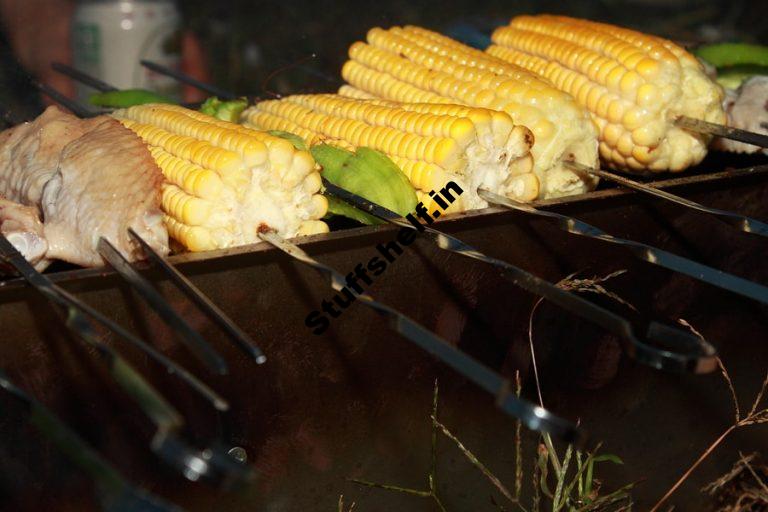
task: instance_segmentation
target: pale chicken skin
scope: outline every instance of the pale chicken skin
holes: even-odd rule
[[[35,120],[0,133],[0,230],[38,270],[44,268],[53,260],[61,260],[83,266],[98,266],[104,263],[97,250],[98,239],[103,236],[111,242],[130,260],[142,259],[141,249],[129,238],[128,227],[132,228],[156,250],[162,254],[168,254],[168,235],[162,220],[160,205],[160,192],[163,176],[144,143],[118,122],[104,115],[83,121],[54,107],[50,107]]]

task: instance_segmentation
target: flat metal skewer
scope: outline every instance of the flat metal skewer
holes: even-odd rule
[[[35,427],[77,466],[95,482],[101,508],[108,512],[142,511],[151,512],[182,512],[182,509],[128,483],[116,469],[52,412],[35,399],[11,382],[4,372],[0,369],[0,388],[16,398],[28,408],[27,421]]]
[[[152,422],[156,428],[150,447],[164,461],[181,471],[186,478],[195,481],[201,478],[205,478],[218,482],[240,481],[251,477],[250,469],[236,461],[220,448],[212,447],[200,450],[185,444],[176,433],[183,424],[182,416],[126,361],[113,349],[101,341],[90,322],[73,303],[67,300],[68,294],[58,294],[54,285],[44,276],[35,270],[11,244],[0,234],[0,257],[19,269],[32,285],[51,301],[67,309],[66,326],[84,341],[93,347],[108,366],[110,374],[119,386],[139,407]]]
[[[180,439],[176,433],[183,424],[183,418],[174,407],[125,360],[113,349],[101,341],[88,320],[77,308],[67,307],[66,326],[81,339],[93,347],[108,366],[110,374],[118,385],[139,407],[155,426],[156,430],[150,445],[151,450],[167,463],[178,469],[190,480],[196,480],[203,477],[218,481],[239,480],[250,476],[250,470],[235,461],[221,449],[208,448],[204,450],[199,450],[189,446]],[[0,237],[0,246],[2,257],[14,255],[10,262],[22,268],[26,267],[18,258],[29,264],[4,237]],[[39,290],[50,300],[60,305],[68,306],[67,302],[49,287],[42,286]],[[43,284],[39,278],[33,276],[33,282]],[[42,277],[34,268],[32,272]]]
[[[178,365],[149,345],[114,322],[101,313],[52,282],[49,278],[35,269],[1,233],[0,235],[0,260],[4,261],[16,269],[27,282],[50,301],[67,310],[68,318],[72,319],[75,326],[88,325],[87,319],[79,317],[83,314],[98,322],[112,332],[138,348],[152,359],[162,365],[169,374],[175,375],[206,399],[214,408],[220,411],[227,411],[230,405],[219,395],[182,367]],[[86,335],[91,339],[99,339],[87,326]],[[82,338],[84,333],[78,332]]]
[[[577,172],[593,175],[646,194],[651,195],[700,212],[712,215],[742,231],[753,234],[768,237],[768,224],[750,217],[730,211],[709,207],[662,190],[601,169],[596,169],[574,162],[565,162],[566,166]]]
[[[518,286],[536,295],[540,296],[581,317],[591,321],[622,338],[626,353],[638,361],[654,368],[677,372],[707,373],[716,369],[716,352],[713,346],[688,332],[655,322],[649,324],[646,334],[646,339],[670,345],[675,349],[659,348],[641,340],[628,320],[575,294],[562,289],[507,262],[487,256],[475,248],[454,237],[428,226],[422,226],[423,230],[441,249],[484,262],[500,269],[505,277]],[[414,230],[421,230],[395,213],[337,186],[323,179],[326,192],[363,211],[397,226]]]
[[[142,248],[145,254],[169,276],[180,290],[191,300],[214,322],[218,325],[239,348],[259,364],[266,362],[266,357],[263,353],[255,344],[249,335],[240,328],[187,278],[173,266],[169,264],[163,256],[159,254],[130,227],[128,233]]]
[[[585,441],[586,435],[580,427],[549,412],[545,409],[518,398],[512,391],[511,383],[496,372],[476,360],[400,312],[389,306],[377,301],[367,293],[356,293],[350,290],[361,302],[389,319],[390,325],[394,330],[462,375],[496,397],[496,405],[507,414],[519,419],[530,429],[547,432],[558,437],[567,442],[579,445]],[[333,289],[340,292],[346,287],[346,282],[342,274],[331,267],[311,257],[298,246],[284,239],[274,232],[263,232],[258,235],[263,240],[304,264],[313,268],[329,279]]]
[[[232,100],[237,99],[237,96],[225,90],[198,80],[180,71],[166,67],[148,60],[140,60],[141,65],[157,73],[171,77],[183,83],[194,87],[202,91],[226,100]]]
[[[98,252],[111,267],[119,274],[150,304],[155,312],[178,334],[180,339],[189,347],[194,354],[214,372],[223,375],[227,373],[227,366],[224,360],[208,343],[200,334],[196,331],[177,313],[151,284],[133,268],[128,260],[105,238],[101,237],[98,243]]]
[[[63,63],[53,62],[51,64],[52,69],[59,73],[69,77],[101,92],[108,92],[117,91],[117,88],[90,75]]]
[[[548,211],[540,210],[530,205],[517,202],[486,190],[481,189],[477,192],[481,197],[491,203],[515,210],[548,218],[557,222],[558,227],[567,232],[623,246],[629,249],[635,256],[644,261],[688,276],[706,283],[755,300],[768,305],[768,288],[753,282],[663,250],[650,245],[626,239],[615,237],[590,224],[568,216]]]
[[[764,148],[768,148],[768,135],[762,134],[728,126],[709,122],[685,116],[678,116],[672,121],[676,126],[694,132],[713,135],[732,140],[758,146]]]
[[[55,101],[68,109],[75,115],[82,118],[89,118],[99,115],[99,113],[86,108],[74,101],[68,98],[55,89],[47,85],[37,81],[32,81],[32,85],[42,93],[48,96]]]

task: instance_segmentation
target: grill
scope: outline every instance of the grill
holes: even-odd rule
[[[171,401],[185,421],[178,437],[158,437],[163,424],[111,384],[108,370],[94,362],[101,350],[73,343],[50,304],[18,278],[0,281],[0,323],[6,331],[0,353],[11,380],[63,419],[131,481],[182,507],[203,510],[305,509],[333,510],[340,495],[354,496],[360,510],[373,509],[385,501],[388,509],[421,510],[415,498],[363,489],[350,478],[420,487],[430,464],[430,413],[435,382],[439,382],[439,418],[504,481],[514,481],[515,420],[497,410],[507,395],[484,393],[463,362],[453,371],[391,329],[377,313],[356,303],[321,336],[314,336],[304,320],[332,292],[325,279],[266,243],[210,252],[174,255],[168,261],[263,349],[270,363],[261,365],[227,338],[160,267],[147,263],[134,266],[227,363],[229,375],[215,375],[163,322],[139,296],[135,283],[111,269],[62,270],[46,274],[57,285],[131,331],[200,379],[230,406],[217,408],[141,351],[106,336],[101,342],[119,350],[132,366]],[[676,437],[684,431],[688,445],[705,446],[731,419],[727,389],[717,377],[662,373],[622,355],[621,339],[545,301],[532,317],[537,297],[501,278],[499,269],[449,253],[422,239],[408,249],[369,290],[378,301],[395,307],[469,356],[513,382],[516,370],[522,372],[526,399],[533,401],[529,337],[534,339],[547,411],[569,419],[620,454],[635,474],[650,475],[636,496],[639,507],[649,506],[690,463]],[[685,320],[714,344],[723,359],[738,366],[739,388],[759,388],[768,354],[759,343],[767,333],[764,304],[636,259],[626,248],[568,234],[543,218],[497,207],[452,215],[435,226],[491,256],[552,282],[618,274],[604,285],[637,311],[598,296],[593,302],[635,322]],[[765,240],[682,205],[608,185],[586,195],[536,202],[535,208],[582,220],[614,235],[686,257],[756,283],[768,283],[768,268],[761,257]],[[25,425],[13,420],[0,423],[6,451],[0,475],[15,475],[7,486],[13,510],[88,510],[96,507],[87,475],[71,473],[67,460]],[[758,158],[713,156],[685,176],[647,184],[701,204],[758,219],[768,219],[768,167]],[[396,236],[396,226],[351,228],[303,238],[296,244],[313,258],[341,271],[350,270]],[[438,443],[438,490],[458,509],[477,509],[477,498],[493,492],[447,441]],[[728,470],[731,460],[716,457],[675,499],[704,507],[704,496],[694,490]],[[252,466],[256,477],[227,491],[240,467],[224,455]],[[2,397],[9,418],[19,418],[31,404]],[[746,432],[733,441],[751,447],[766,445],[757,433]],[[537,439],[531,432],[523,436],[523,453],[532,461]],[[211,477],[218,489],[188,482]],[[606,479],[606,487],[622,484],[619,472]],[[158,467],[156,455],[181,462]],[[21,466],[28,460],[40,462],[35,472]],[[181,436],[200,451],[177,445]]]

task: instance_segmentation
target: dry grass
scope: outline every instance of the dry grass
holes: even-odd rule
[[[768,371],[746,415],[742,414],[742,408],[736,395],[734,385],[729,373],[718,357],[718,364],[724,380],[729,389],[734,407],[734,422],[718,437],[708,446],[696,460],[658,501],[650,511],[656,512],[709,456],[726,439],[737,429],[749,426],[768,423],[768,406],[760,408],[768,386]],[[694,334],[701,336],[686,320],[680,320],[681,324],[688,327]],[[733,509],[735,510],[751,510],[747,509]]]

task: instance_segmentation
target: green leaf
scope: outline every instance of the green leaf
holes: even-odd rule
[[[609,461],[618,464],[622,465],[624,464],[622,459],[616,455],[612,454],[602,454],[592,458],[592,462],[596,463],[598,462]]]

